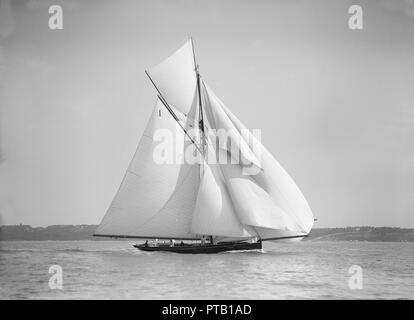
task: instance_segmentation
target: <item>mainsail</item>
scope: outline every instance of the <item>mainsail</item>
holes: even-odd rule
[[[159,98],[134,156],[126,172],[120,187],[95,234],[101,236],[182,239],[199,239],[204,236],[212,236],[216,239],[247,239],[255,237],[264,240],[272,240],[307,236],[311,229],[314,219],[308,204],[293,180],[262,144],[247,129],[242,123],[221,101],[200,77],[195,60],[192,40],[190,39],[168,58],[146,73],[158,92]],[[153,156],[160,150],[159,129],[173,133],[172,137],[162,141],[162,145],[175,152],[172,161],[158,162]],[[197,152],[199,162],[186,162],[185,155],[190,146]],[[228,141],[216,144],[214,140],[218,137],[220,130],[228,133]],[[225,163],[212,161],[217,156],[228,156],[230,160]],[[191,132],[199,126],[202,133]]]
[[[177,128],[177,123],[164,107],[160,100],[158,100],[133,158],[129,166],[119,189],[95,234],[101,236],[156,238],[195,239],[200,238],[190,232],[191,223],[199,184],[199,164],[176,163],[175,159],[183,157],[183,153],[190,143],[181,128]],[[172,151],[177,152],[171,160],[166,163],[160,164],[155,161],[156,148],[161,144],[153,138],[158,129],[173,133],[171,141],[163,141],[170,145]],[[176,148],[176,146],[181,144],[181,148]]]

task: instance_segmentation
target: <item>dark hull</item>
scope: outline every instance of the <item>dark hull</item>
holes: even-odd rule
[[[133,246],[143,251],[149,251],[153,252],[158,251],[193,254],[199,254],[216,253],[228,251],[243,250],[255,250],[262,249],[262,243],[260,242],[255,243],[237,242],[228,242],[226,243],[211,244],[199,245],[201,244],[193,245],[187,244],[180,246],[168,246],[164,245],[158,246],[145,246],[145,244],[137,245]]]

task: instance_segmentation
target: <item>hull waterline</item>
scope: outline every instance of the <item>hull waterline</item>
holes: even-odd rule
[[[159,251],[179,253],[190,254],[206,254],[223,252],[230,251],[258,250],[262,249],[262,243],[260,242],[253,243],[241,242],[234,242],[232,243],[228,242],[226,243],[211,244],[199,245],[201,244],[193,245],[187,244],[183,245],[173,246],[168,246],[164,245],[158,246],[147,246],[144,244],[138,245],[134,245],[134,247],[140,250],[145,251],[154,252]]]

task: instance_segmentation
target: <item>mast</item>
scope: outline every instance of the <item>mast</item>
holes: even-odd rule
[[[196,75],[197,83],[197,88],[199,107],[199,128],[201,132],[201,142],[200,140],[202,155],[205,159],[206,157],[206,140],[205,131],[204,116],[202,102],[200,83],[200,79],[201,77],[199,71],[199,66],[196,61],[196,59],[194,47],[194,43],[192,38],[191,36],[191,41],[193,53],[194,63]],[[213,244],[213,236],[209,234],[209,239],[211,244]],[[200,166],[200,174],[202,173],[203,167],[204,166]]]
[[[199,72],[199,66],[196,61],[195,53],[194,48],[194,43],[192,38],[190,38],[191,40],[192,48],[193,52],[194,62],[195,69],[197,81],[197,88],[199,107],[199,128],[201,132],[201,139],[200,144],[201,142],[201,148],[203,152],[203,156],[205,156],[205,133],[204,116],[202,102],[200,84],[200,80],[201,76]]]
[[[146,74],[157,91],[159,100],[163,103],[164,107],[167,109],[174,119],[182,129],[187,136],[188,136],[190,140],[195,146],[200,153],[204,156],[203,151],[204,153],[204,149],[200,149],[196,142],[193,139],[188,132],[180,122],[177,116],[171,108],[168,103],[162,95],[160,91],[146,70],[145,72]]]
[[[202,135],[202,142],[201,140],[202,145],[202,149],[205,154],[205,130],[204,119],[202,103],[200,85],[200,74],[198,70],[198,65],[196,66],[197,82],[197,87],[199,103],[199,115],[200,119],[199,123],[199,127],[201,131]]]

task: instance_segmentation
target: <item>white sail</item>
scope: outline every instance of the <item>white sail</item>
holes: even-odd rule
[[[120,187],[95,234],[100,235],[132,237],[161,238],[198,238],[190,232],[191,222],[199,184],[199,164],[191,165],[185,162],[181,164],[175,162],[175,157],[171,164],[160,164],[155,162],[153,158],[155,148],[160,147],[160,143],[169,143],[172,151],[180,153],[177,158],[182,157],[182,153],[191,142],[185,139],[184,132],[180,127],[177,131],[177,123],[164,107],[158,100],[135,154],[130,164]],[[154,141],[154,133],[159,129],[171,130],[173,141]]]
[[[234,203],[237,212],[243,224],[258,227],[295,231],[299,230],[298,229],[291,217],[272,199],[268,193],[249,176],[243,175],[241,166],[234,164],[223,164],[221,167],[226,178],[226,182]]]
[[[205,110],[208,122],[210,127],[217,131],[213,134],[220,138],[221,134],[227,135],[227,139],[219,139],[220,142],[218,147],[226,152],[230,157],[231,162],[243,165],[248,167],[253,165],[260,169],[260,163],[259,161],[246,142],[241,136],[239,131],[234,126],[231,121],[227,116],[222,108],[218,106],[222,103],[212,91],[208,89],[203,80],[202,84],[203,86],[201,89],[205,106],[206,104]]]
[[[305,234],[309,232],[313,224],[313,215],[304,197],[292,179],[262,144],[251,135],[246,140],[251,152],[259,159],[262,170],[251,176],[243,174],[240,166],[233,164],[221,165],[234,204],[243,224],[252,225],[262,238],[273,238]],[[210,96],[209,103],[205,108],[211,108],[211,112],[217,117],[225,118],[218,122],[214,119],[209,123],[230,123],[240,132],[248,132],[246,127],[233,115],[205,84],[206,95]]]
[[[242,225],[239,220],[234,207],[218,164],[209,165],[205,163],[202,177],[198,193],[197,200],[192,221],[191,232],[199,234],[204,234],[217,236],[236,237],[251,237],[256,235],[248,232]]]
[[[250,143],[260,144],[261,148],[260,152],[261,156],[261,164],[264,171],[253,177],[259,185],[263,186],[265,189],[278,205],[284,209],[294,220],[299,227],[298,231],[308,234],[312,228],[314,221],[314,217],[309,205],[304,196],[294,181],[279,163],[263,145],[251,134],[249,138]],[[223,109],[239,130],[247,130],[241,122],[231,112],[227,107],[223,105]]]
[[[153,82],[167,102],[185,114],[188,115],[195,107],[197,99],[196,93],[197,83],[194,59],[192,40],[190,39],[176,51],[166,59],[159,64],[153,67],[147,71]]]

